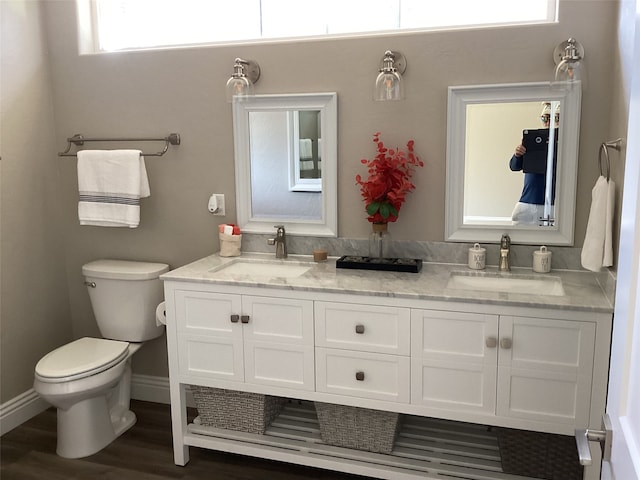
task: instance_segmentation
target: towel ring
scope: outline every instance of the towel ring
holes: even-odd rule
[[[619,151],[622,145],[622,139],[618,139],[616,140],[602,143],[599,150],[598,162],[600,174],[601,176],[605,176],[607,181],[611,180],[610,179],[610,159],[608,151],[608,148],[613,148]],[[607,170],[603,170],[603,155],[605,162],[604,168]]]

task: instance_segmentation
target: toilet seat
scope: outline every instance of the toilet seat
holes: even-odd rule
[[[85,337],[62,346],[44,356],[36,365],[35,372],[42,382],[66,382],[94,375],[108,369],[117,364],[127,357],[129,352],[129,343],[120,341],[97,338]]]

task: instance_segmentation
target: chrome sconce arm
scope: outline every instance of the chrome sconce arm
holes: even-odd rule
[[[555,47],[553,55],[554,61],[556,65],[554,72],[553,84],[570,85],[577,82],[585,83],[586,73],[584,66],[584,48],[575,38],[570,38]]]

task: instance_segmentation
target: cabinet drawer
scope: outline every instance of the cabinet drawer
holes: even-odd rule
[[[322,348],[318,347],[316,351],[316,391],[403,403],[409,403],[410,383],[410,357]]]
[[[341,303],[315,302],[316,328],[316,346],[343,349],[401,355],[409,355],[410,349],[410,309],[370,305]]]

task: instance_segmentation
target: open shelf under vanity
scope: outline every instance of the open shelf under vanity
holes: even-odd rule
[[[406,415],[403,419],[391,454],[382,454],[334,446],[323,443],[313,402],[290,400],[263,435],[216,428],[201,425],[198,417],[189,425],[185,441],[188,445],[268,458],[287,462],[295,459],[295,463],[352,473],[367,474],[363,469],[370,469],[369,475],[379,478],[394,479],[416,479],[421,478],[471,480],[525,480],[533,478],[503,472],[497,434],[492,427],[453,421]]]

